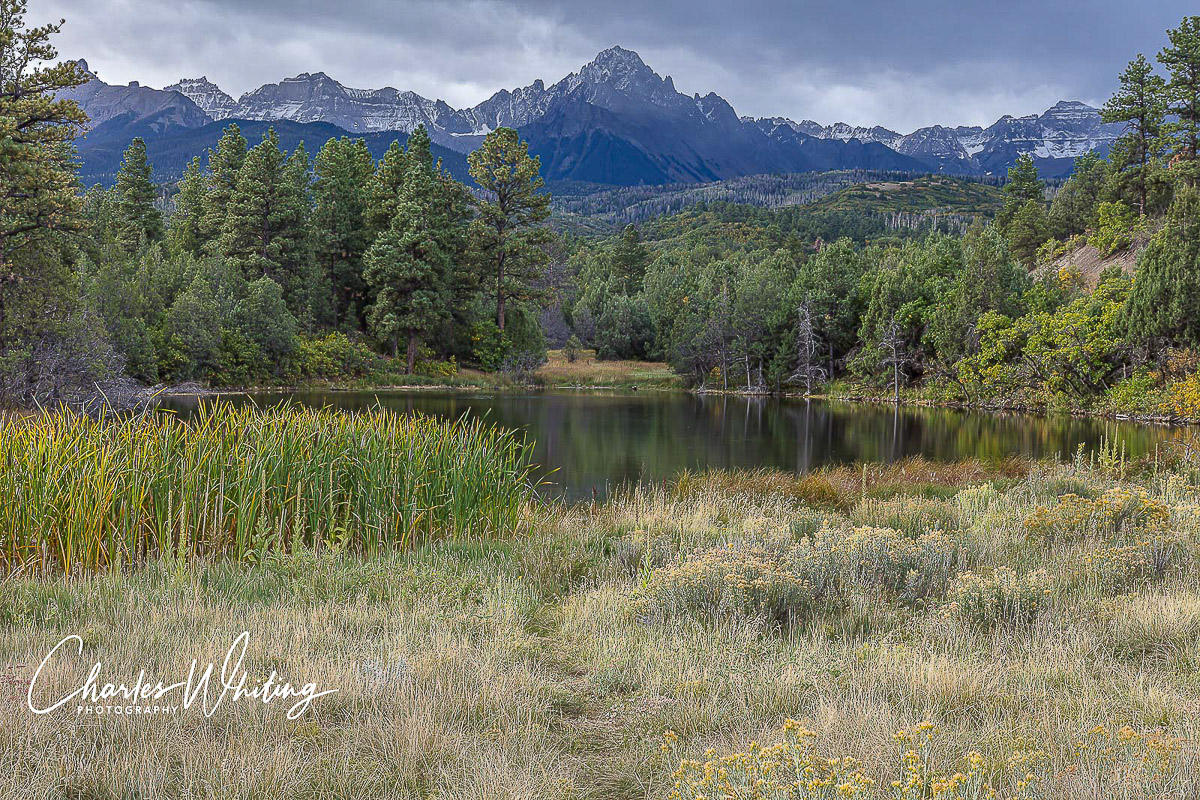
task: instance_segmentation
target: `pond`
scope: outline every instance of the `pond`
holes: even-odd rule
[[[1036,458],[1070,458],[1080,446],[1095,452],[1104,441],[1122,443],[1131,458],[1153,453],[1179,429],[1100,419],[994,413],[794,399],[701,395],[678,392],[511,392],[477,393],[424,391],[394,392],[304,391],[225,396],[223,402],[269,405],[290,402],[363,411],[377,404],[396,411],[456,418],[465,414],[481,416],[502,426],[519,429],[535,441],[535,459],[543,471],[552,471],[548,490],[574,500],[606,496],[615,487],[631,481],[666,479],[684,469],[774,468],[800,474],[824,465],[870,461],[889,461],[916,455],[943,462],[968,458],[994,459],[1012,455]],[[161,404],[184,415],[208,399],[170,397]]]

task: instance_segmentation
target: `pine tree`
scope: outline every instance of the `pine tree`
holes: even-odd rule
[[[152,169],[148,161],[145,141],[137,136],[126,151],[117,174],[116,185],[118,200],[119,240],[124,249],[131,254],[139,252],[148,245],[162,238],[163,230],[162,214],[155,206],[156,192],[151,179]]]
[[[1076,158],[1072,175],[1055,195],[1048,214],[1049,230],[1053,237],[1064,240],[1074,235],[1082,234],[1095,224],[1097,206],[1101,194],[1109,177],[1109,163],[1092,151]]]
[[[1023,153],[1018,156],[1014,165],[1008,169],[1008,180],[1003,189],[1004,197],[1003,206],[996,219],[1001,229],[1005,229],[1019,211],[1030,201],[1045,202],[1045,186],[1039,176],[1031,154]]]
[[[1159,52],[1158,59],[1167,69],[1170,75],[1167,92],[1170,102],[1169,111],[1178,119],[1168,128],[1175,137],[1173,153],[1181,161],[1188,162],[1187,177],[1194,183],[1197,177],[1194,165],[1200,151],[1200,15],[1183,18],[1180,27],[1167,31],[1171,45]]]
[[[633,294],[640,290],[647,265],[649,261],[649,252],[641,240],[640,231],[632,224],[627,224],[612,252],[612,264],[613,276],[622,294]]]
[[[315,258],[315,243],[312,232],[313,199],[312,194],[312,163],[302,140],[285,162],[279,219],[285,223],[281,231],[287,245],[283,266],[288,276],[284,284],[290,291],[291,309],[310,331],[318,325],[327,326],[332,322],[331,287]]]
[[[200,158],[195,156],[186,168],[175,199],[175,211],[171,216],[167,239],[168,247],[171,253],[178,255],[185,254],[196,256],[200,255],[202,250],[202,240],[201,225],[207,201],[207,192],[206,188],[208,177],[202,168]]]
[[[1020,263],[1029,268],[1035,265],[1037,249],[1050,237],[1045,207],[1041,201],[1029,200],[1018,210],[1008,225],[1007,238],[1011,253]]]
[[[367,206],[365,217],[371,238],[387,230],[395,216],[400,193],[407,171],[406,155],[398,141],[393,141],[367,185]]]
[[[370,243],[366,220],[368,186],[375,172],[375,164],[364,141],[342,137],[329,140],[317,155],[315,163],[316,179],[313,186],[315,205],[313,224],[316,257],[333,292],[333,316],[335,324],[343,329],[358,327],[366,302],[366,288],[362,274],[362,258]]]
[[[542,247],[550,238],[549,231],[540,224],[549,217],[550,196],[543,192],[544,182],[540,175],[540,159],[529,156],[527,143],[520,140],[516,131],[509,128],[499,128],[487,135],[482,145],[468,156],[470,175],[488,195],[477,202],[478,216],[472,227],[472,241],[480,260],[494,280],[498,329],[504,332],[507,301],[533,297],[533,283],[541,274],[548,259]]]
[[[57,97],[63,92],[86,82],[87,77],[75,63],[52,64],[58,53],[49,40],[60,31],[61,23],[30,28],[25,25],[26,0],[0,0],[0,345],[8,336],[9,297],[15,287],[38,280],[38,272],[47,263],[33,258],[17,258],[18,253],[35,248],[50,230],[71,230],[80,227],[79,213],[81,204],[70,144],[81,132],[87,117],[74,101]]]
[[[455,232],[446,214],[441,183],[433,165],[428,136],[421,126],[410,137],[406,159],[408,166],[389,229],[376,240],[364,256],[364,277],[371,286],[375,299],[368,312],[368,320],[374,335],[390,344],[393,355],[398,356],[400,340],[406,342],[406,372],[412,374],[420,341],[448,316],[447,279],[451,270]]]
[[[1045,205],[1045,186],[1039,176],[1031,154],[1026,153],[1019,155],[1013,167],[1008,169],[1008,181],[1004,187],[1004,204],[996,219],[997,224],[1005,234],[1013,255],[1027,267],[1032,266],[1037,249],[1049,235]]]
[[[1101,110],[1101,117],[1105,123],[1126,123],[1126,132],[1113,148],[1122,155],[1117,164],[1134,190],[1140,214],[1145,215],[1147,206],[1149,173],[1161,150],[1161,141],[1167,105],[1165,81],[1155,73],[1143,54],[1139,54],[1120,75],[1120,88]]]
[[[236,123],[231,123],[224,130],[215,150],[209,150],[208,157],[209,176],[206,199],[202,217],[197,223],[203,250],[210,253],[219,253],[221,247],[219,240],[224,231],[230,202],[236,190],[241,169],[247,154],[247,142]]]
[[[1163,228],[1155,234],[1139,258],[1133,286],[1126,303],[1128,337],[1148,343],[1151,353],[1161,350],[1164,345],[1200,346],[1200,189],[1185,185],[1178,188]]]
[[[239,266],[247,280],[253,281],[264,275],[273,279],[282,286],[290,308],[297,316],[306,315],[303,270],[307,238],[305,225],[309,210],[299,174],[304,168],[296,158],[288,159],[280,148],[278,136],[272,127],[264,136],[263,141],[248,152],[239,172],[236,188],[228,200],[228,211],[219,243],[221,254]]]

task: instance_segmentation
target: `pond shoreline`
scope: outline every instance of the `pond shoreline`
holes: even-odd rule
[[[215,388],[189,384],[161,387],[148,387],[142,394],[149,398],[202,398],[264,394],[293,394],[309,392],[326,392],[338,394],[384,392],[397,394],[449,392],[463,394],[479,393],[514,394],[518,393],[566,391],[583,393],[616,391],[687,394],[697,396],[728,396],[748,399],[803,400],[832,401],[875,406],[890,406],[895,404],[891,396],[862,394],[822,393],[807,395],[801,393],[670,387],[619,383],[607,384],[567,384],[499,383],[493,385],[444,383],[362,385],[309,383],[277,386],[256,386]],[[1058,416],[1086,419],[1109,419],[1115,421],[1166,427],[1187,427],[1200,425],[1200,418],[1174,415],[1084,409],[1080,408],[1054,409],[1044,406],[1000,402],[972,403],[957,401],[940,401],[909,397],[900,399],[899,407],[938,409],[991,414],[1013,414],[1047,418]]]

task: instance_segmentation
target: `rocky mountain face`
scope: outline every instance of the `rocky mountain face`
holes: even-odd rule
[[[1102,124],[1097,110],[1081,103],[1064,101],[1040,115],[1017,118],[1006,116],[987,128],[930,126],[905,135],[882,127],[856,127],[841,123],[825,126],[809,120],[739,118],[732,107],[716,94],[688,96],[677,91],[671,77],[660,77],[634,52],[615,46],[598,54],[593,61],[548,87],[539,79],[527,87],[501,91],[471,109],[454,109],[445,102],[392,88],[372,90],[348,88],[323,73],[306,73],[250,91],[236,100],[205,78],[184,79],[160,91],[138,86],[109,86],[95,78],[73,94],[98,126],[118,118],[138,129],[167,132],[173,127],[193,128],[224,119],[326,123],[355,134],[407,133],[424,124],[435,143],[462,154],[473,150],[487,133],[501,126],[517,128],[540,157],[546,178],[626,185],[720,180],[744,175],[848,169],[872,169],[963,174],[1003,173],[1020,153],[1031,152],[1046,175],[1069,173],[1074,158],[1088,151],[1106,152],[1121,127]]]
[[[934,170],[958,174],[1003,174],[1021,153],[1032,153],[1043,174],[1055,176],[1069,173],[1074,159],[1088,152],[1105,154],[1122,131],[1122,125],[1102,123],[1098,109],[1077,101],[1061,101],[1042,114],[1019,117],[1005,116],[987,128],[962,126],[953,128],[938,125],[921,128],[906,136],[882,127],[862,128],[839,123],[825,127],[809,120],[796,122],[783,118],[767,118],[754,121],[762,128],[777,137],[781,128],[819,139],[879,142],[899,153],[916,158]]]
[[[205,77],[190,79],[183,79],[174,84],[164,87],[164,91],[176,91],[193,101],[200,108],[214,120],[220,120],[235,116],[237,104],[234,99]]]
[[[141,86],[135,81],[125,86],[113,86],[102,81],[90,70],[86,61],[80,60],[76,63],[89,77],[88,83],[62,93],[62,97],[75,100],[89,116],[92,130],[102,125],[128,125],[144,127],[157,133],[164,133],[173,128],[195,128],[213,121],[204,111],[191,100],[176,91],[155,89]]]

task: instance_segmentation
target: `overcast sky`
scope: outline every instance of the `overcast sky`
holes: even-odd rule
[[[661,75],[672,75],[680,92],[718,92],[741,114],[882,125],[905,132],[926,124],[989,124],[1002,115],[1040,112],[1059,99],[1079,99],[1098,105],[1110,94],[1120,69],[1139,51],[1153,57],[1165,42],[1165,30],[1198,7],[1180,0],[774,0],[370,0],[34,0],[28,13],[31,24],[65,16],[67,23],[57,42],[62,58],[83,57],[105,82],[162,86],[183,77],[207,76],[232,95],[303,72],[323,71],[344,84],[367,89],[390,85],[464,108],[503,88],[523,87],[539,77],[551,84],[615,43],[634,50]]]

